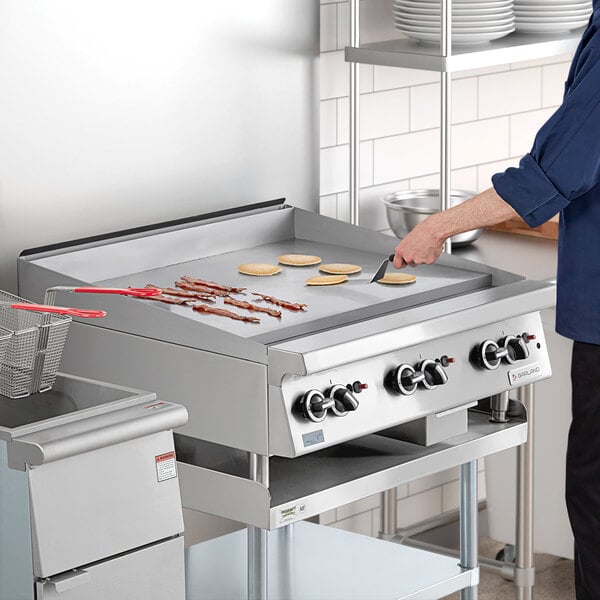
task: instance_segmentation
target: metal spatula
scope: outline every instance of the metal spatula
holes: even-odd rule
[[[387,270],[388,264],[394,260],[394,254],[392,254],[383,261],[378,269],[372,278],[369,283],[375,282],[384,277]]]

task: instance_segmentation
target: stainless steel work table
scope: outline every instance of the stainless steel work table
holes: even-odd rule
[[[248,453],[176,435],[176,445],[184,506],[270,530],[317,515],[331,509],[433,473],[439,472],[523,443],[528,438],[525,413],[505,424],[491,423],[487,412],[473,411],[469,412],[469,429],[467,433],[428,447],[374,434],[293,459],[274,457],[269,458],[269,486],[248,479]],[[212,489],[210,494],[198,494],[197,489]]]
[[[477,458],[524,443],[527,437],[526,415],[520,404],[514,404],[521,412],[505,424],[491,423],[487,411],[469,411],[469,432],[441,443],[426,447],[375,434],[294,459],[270,457],[268,486],[246,478],[249,467],[246,453],[231,451],[225,461],[221,449],[211,453],[211,444],[186,443],[186,436],[177,436],[177,447],[184,504],[206,512],[240,520],[261,529],[264,534],[263,590],[269,599],[326,599],[433,600],[478,584],[479,568],[464,568],[453,558],[300,521],[345,503],[454,466],[476,463]],[[186,555],[188,600],[238,598],[246,595],[249,570],[256,559],[248,552],[246,532],[238,532],[190,547]],[[463,487],[463,503],[476,503],[476,476]],[[463,522],[463,540],[477,533],[469,519]],[[211,486],[212,493],[200,496],[193,491],[202,485]]]
[[[272,600],[341,600],[390,600],[394,599],[427,600],[439,598],[469,585],[474,572],[459,567],[455,559],[402,546],[328,527],[302,522],[268,533],[269,569],[268,597]],[[186,600],[238,600],[246,596],[246,533],[239,531],[186,549]]]

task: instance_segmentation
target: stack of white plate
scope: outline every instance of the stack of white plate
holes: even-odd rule
[[[513,10],[513,0],[452,0],[452,45],[467,45],[483,43],[506,36],[515,30]],[[395,28],[404,34],[423,43],[440,44],[440,27],[441,13],[440,0],[394,0],[394,16]]]
[[[592,11],[592,0],[514,0],[514,11],[516,19],[516,29],[521,32],[532,33],[556,33],[578,28],[586,25]]]

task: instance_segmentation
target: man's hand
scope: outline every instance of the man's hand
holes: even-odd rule
[[[413,267],[420,264],[430,264],[436,261],[439,257],[442,251],[445,238],[439,234],[439,230],[436,226],[436,215],[432,215],[418,225],[406,236],[402,239],[395,249],[394,268],[399,269],[409,266]]]
[[[398,269],[421,264],[430,264],[436,261],[441,253],[445,240],[454,235],[467,231],[499,223],[518,215],[513,208],[508,204],[495,192],[494,188],[490,188],[461,204],[442,212],[435,213],[415,227],[408,235],[404,237],[395,249],[394,267]]]

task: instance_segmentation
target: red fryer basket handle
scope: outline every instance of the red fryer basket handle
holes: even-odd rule
[[[67,307],[50,306],[38,304],[21,303],[9,304],[10,308],[18,310],[26,310],[40,312],[59,314],[68,316],[84,318],[100,318],[106,316],[106,312],[101,310],[83,309]]]
[[[158,288],[114,288],[92,287],[79,287],[77,288],[73,288],[72,292],[81,293],[114,294],[130,296],[143,298],[144,297],[150,297],[158,295],[162,293],[162,290]]]

